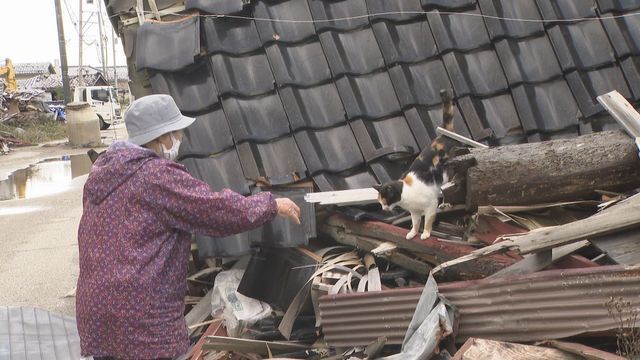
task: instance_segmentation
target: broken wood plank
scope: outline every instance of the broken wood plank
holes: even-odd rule
[[[583,358],[577,355],[557,349],[528,345],[475,338],[470,338],[465,343],[452,358],[452,360],[545,360],[549,359],[564,360],[582,360]]]
[[[593,245],[608,256],[618,264],[632,266],[640,264],[640,228],[634,228],[612,234],[590,239],[589,240]]]
[[[626,99],[616,90],[610,92],[597,97],[598,102],[608,111],[616,121],[624,127],[631,137],[636,138],[640,137],[640,115]]]
[[[295,342],[281,342],[254,340],[228,337],[218,336],[206,336],[207,341],[202,348],[204,350],[233,351],[251,353],[271,357],[272,354],[280,354],[288,352],[292,352],[309,349],[309,345]]]
[[[332,215],[326,219],[324,223],[319,226],[319,231],[341,243],[356,246],[358,242],[357,238],[360,237],[382,241],[394,242],[399,248],[412,253],[415,257],[434,265],[466,255],[473,252],[475,248],[471,246],[451,243],[439,240],[433,236],[425,240],[415,239],[409,240],[405,238],[407,231],[406,229],[376,221],[364,221],[356,222],[339,215]],[[491,275],[499,270],[512,264],[521,259],[517,254],[504,255],[500,254],[469,264],[460,267],[446,276],[451,276],[452,279],[467,279],[485,277]]]
[[[488,278],[497,278],[518,275],[522,275],[539,271],[556,262],[568,255],[573,253],[589,245],[589,241],[585,240],[583,241],[566,245],[556,248],[538,253],[526,255],[524,259],[512,265],[497,272]]]
[[[625,360],[625,358],[617,355],[587,346],[582,344],[553,340],[546,340],[537,345],[541,345],[555,348],[578,355],[582,357],[587,360]]]
[[[471,149],[470,154],[454,157],[446,164],[450,179],[456,179],[454,183],[459,184],[444,191],[445,201],[456,204],[462,200],[468,209],[473,210],[480,206],[526,205],[562,201],[578,200],[597,196],[595,190],[602,190],[624,192],[640,187],[640,160],[635,142],[621,131],[610,131],[586,135],[574,138],[534,143],[502,146],[488,149]],[[475,161],[475,165],[469,167],[471,158]]]
[[[492,254],[516,249],[520,254],[525,254],[542,251],[581,240],[593,238],[621,231],[635,226],[640,225],[640,196],[634,196],[590,217],[560,226],[550,227],[537,229],[523,235],[504,236],[500,242],[475,251],[469,254],[442,264],[432,270],[436,272],[447,267]]]
[[[363,188],[361,189],[345,190],[309,193],[305,195],[304,200],[310,203],[318,203],[321,205],[336,205],[340,206],[351,205],[357,205],[373,203],[377,202],[378,196],[378,192],[373,188]]]
[[[190,336],[197,331],[198,327],[191,328],[194,324],[202,323],[206,318],[210,316],[212,311],[211,304],[212,291],[209,291],[189,312],[185,317],[186,325],[187,323],[188,331]]]

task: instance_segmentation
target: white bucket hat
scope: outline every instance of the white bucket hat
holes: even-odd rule
[[[136,100],[131,104],[124,115],[124,119],[130,142],[137,145],[143,145],[167,133],[183,129],[187,127],[193,123],[196,119],[182,115],[174,100],[170,95],[158,94],[156,95],[149,95]]]

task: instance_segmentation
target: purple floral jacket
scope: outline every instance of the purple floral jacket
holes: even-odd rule
[[[191,233],[213,236],[224,236],[253,229],[273,219],[277,212],[276,203],[269,192],[246,197],[226,189],[217,193],[212,191],[209,186],[188,174],[182,165],[161,158],[151,151],[126,142],[116,142],[94,164],[84,188],[83,211],[78,233],[80,271],[77,287],[76,311],[82,356],[111,356],[123,359],[143,359],[176,357],[186,353],[189,344],[184,316],[184,302]]]

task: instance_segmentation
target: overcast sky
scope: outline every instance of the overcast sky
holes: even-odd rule
[[[14,63],[31,62],[52,62],[60,58],[58,42],[54,0],[1,0],[0,21],[0,62],[4,63],[4,58],[11,58]],[[79,0],[60,0],[62,8],[68,65],[78,65],[79,59],[78,48],[78,18]],[[98,43],[97,5],[88,5],[84,0],[83,13],[86,24],[85,28],[85,45],[83,49],[83,64],[101,67]],[[112,24],[107,20],[106,13],[103,6],[104,30],[108,37],[108,65],[112,66],[113,56],[111,42]],[[121,41],[116,38],[116,65],[126,65],[126,59],[123,52]],[[101,0],[92,0],[96,3]]]

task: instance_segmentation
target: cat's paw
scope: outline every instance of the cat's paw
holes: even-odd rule
[[[406,239],[409,240],[413,239],[417,234],[417,231],[413,230],[412,230],[407,234]]]
[[[428,239],[426,238],[430,237],[430,232],[423,232],[420,237],[423,240]]]

